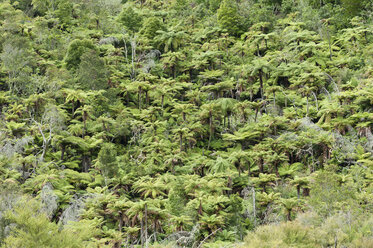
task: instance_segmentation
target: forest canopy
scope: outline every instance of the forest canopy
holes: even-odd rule
[[[51,0],[0,0],[0,247],[57,247],[61,248],[90,247],[189,247],[193,248],[248,247],[373,247],[373,0]]]

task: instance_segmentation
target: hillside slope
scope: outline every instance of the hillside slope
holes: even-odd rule
[[[373,247],[373,184],[373,36],[372,1],[292,0],[168,0],[164,1],[76,0],[0,0],[0,247],[11,247],[287,247]]]

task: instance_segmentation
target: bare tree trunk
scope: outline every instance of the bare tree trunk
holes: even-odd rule
[[[131,40],[131,47],[132,51],[131,62],[132,65],[131,78],[135,78],[136,76],[134,61],[136,60],[136,48],[137,44],[136,43],[136,37],[133,37]]]
[[[128,64],[128,50],[126,42],[124,38],[123,37],[123,41],[125,49],[125,55],[126,61]]]
[[[33,117],[31,117],[32,121],[37,125],[38,129],[42,136],[43,141],[42,150],[43,148],[41,156],[39,160],[42,162],[44,161],[44,157],[46,153],[49,143],[52,137],[52,129],[49,125],[49,136],[47,139],[42,129],[42,124],[41,124],[36,121],[35,121]]]
[[[329,30],[329,26],[327,24],[326,27],[327,35],[329,46],[329,52],[330,60],[332,60],[332,50],[331,39]]]

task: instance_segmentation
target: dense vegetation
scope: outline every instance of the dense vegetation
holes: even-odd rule
[[[194,247],[373,247],[373,134],[373,2],[369,0],[132,0],[0,0],[0,247]]]

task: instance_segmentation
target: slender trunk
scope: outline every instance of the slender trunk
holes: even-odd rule
[[[210,147],[210,145],[212,137],[213,132],[212,119],[212,113],[210,110],[209,116],[209,120],[210,132],[208,144],[208,148],[207,149],[211,148]]]
[[[264,95],[263,90],[264,92],[263,87],[263,77],[261,69],[259,72],[260,86],[260,91],[262,100],[264,100]]]
[[[332,60],[332,50],[331,39],[328,26],[326,27],[328,40],[329,46],[329,52],[330,60]]]
[[[175,80],[176,77],[176,67],[174,64],[171,68],[172,72],[172,75]]]
[[[128,107],[129,103],[129,93],[127,90],[126,95],[126,104]]]
[[[140,225],[141,229],[140,230],[140,235],[141,247],[143,248],[144,246],[144,229],[143,218],[141,218]]]
[[[141,91],[142,91],[141,87],[139,87],[138,96],[138,107],[140,111],[141,109]]]
[[[72,115],[74,116],[75,111],[74,102],[75,101],[70,102],[72,103]]]
[[[48,140],[46,137],[42,129],[42,126],[32,118],[32,119],[38,127],[39,131],[42,136],[43,140],[43,144],[42,146],[43,150],[40,158],[40,162],[42,162],[44,161],[44,157],[47,151],[49,143],[52,137],[52,130],[50,127],[49,131],[49,135]]]
[[[254,227],[256,227],[256,202],[255,193],[255,189],[256,188],[252,187],[253,197],[253,215],[254,223]]]
[[[147,203],[145,203],[145,227],[144,232],[145,240],[145,244],[146,248],[148,248],[148,233],[147,231],[148,227],[147,229],[148,218]]]
[[[183,134],[181,133],[179,133],[179,137],[180,147],[180,152],[184,151],[183,150]]]
[[[136,45],[137,47],[135,37],[133,37],[131,41],[132,56],[131,57],[132,70],[131,74],[132,78],[135,78],[136,76],[136,74],[134,62],[136,58]]]
[[[285,108],[287,108],[287,97],[285,95]]]
[[[82,138],[86,137],[85,136],[86,130],[87,129],[86,124],[86,120],[83,116],[83,127]]]
[[[60,160],[63,161],[64,157],[64,155],[66,147],[65,145],[61,145],[61,156]]]
[[[278,172],[278,167],[277,162],[274,166],[275,170],[275,173],[278,178],[280,178],[279,171]]]
[[[83,172],[88,172],[88,171],[90,168],[90,160],[89,156],[85,155],[83,155],[82,160],[82,168]]]
[[[148,90],[145,91],[146,99],[146,106],[149,106],[149,97]]]
[[[22,180],[23,182],[26,178],[26,168],[25,163],[22,163],[22,176],[23,180]]]
[[[338,238],[339,237],[335,236],[334,248],[337,248],[338,246]]]
[[[123,37],[123,41],[125,48],[125,55],[126,61],[128,64],[128,50],[126,42],[124,38]]]
[[[297,185],[297,196],[299,200],[300,198],[300,191],[301,189],[300,185]]]
[[[172,160],[171,165],[171,172],[174,176],[175,172],[175,164]]]
[[[226,192],[229,197],[232,191],[232,188],[233,182],[231,177],[229,175],[228,180],[227,188],[228,187],[229,188]]]
[[[255,113],[255,117],[254,121],[257,122],[257,118],[259,110],[259,108],[257,108]]]
[[[312,91],[312,93],[314,97],[316,103],[316,107],[317,111],[319,111],[318,102],[317,96],[316,96],[315,92]]]
[[[259,161],[259,167],[260,173],[264,173],[263,164],[263,158],[260,158]]]
[[[303,196],[307,197],[307,195],[308,197],[310,193],[310,189],[308,188],[303,188]]]
[[[44,158],[48,148],[48,143],[50,142],[44,141],[43,144],[43,151],[40,158],[40,162],[43,162],[44,160]]]
[[[123,215],[121,211],[117,212],[119,213],[119,219],[118,228],[119,232],[122,232],[123,224]]]
[[[288,210],[287,215],[287,220],[290,221],[291,221],[291,210]]]
[[[202,216],[203,214],[202,200],[200,198],[200,202],[198,212],[198,216]]]

